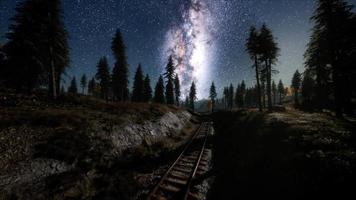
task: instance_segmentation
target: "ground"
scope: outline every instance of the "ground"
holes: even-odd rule
[[[107,198],[132,199],[137,197],[152,181],[147,174],[154,173],[159,167],[167,164],[195,129],[197,125],[194,117],[190,121],[185,111],[176,107],[154,104],[112,103],[86,97],[63,97],[54,103],[37,97],[19,96],[12,96],[0,100],[0,199],[98,199]],[[137,131],[156,135],[155,140],[142,139]],[[169,136],[161,131],[172,132]],[[124,141],[117,142],[119,137]],[[146,130],[148,127],[155,130]],[[119,133],[125,133],[124,137]]]
[[[112,103],[85,97],[64,97],[53,103],[33,97],[12,97],[0,100],[0,199],[143,199],[180,152],[184,145],[201,121],[212,120],[214,124],[215,134],[211,139],[213,150],[212,170],[208,174],[210,186],[204,188],[212,188],[208,193],[208,199],[235,199],[279,197],[290,199],[315,198],[339,198],[351,194],[356,183],[356,125],[353,119],[338,119],[327,113],[307,113],[290,108],[273,112],[259,112],[252,110],[222,111],[209,115],[189,117],[186,111],[175,107],[152,104]],[[163,136],[155,140],[140,139],[142,133],[153,135],[163,131]],[[127,132],[122,132],[123,127],[128,128]],[[180,130],[175,134],[170,134],[175,130]],[[123,146],[132,147],[123,150]],[[129,135],[120,137],[124,133]]]
[[[318,199],[335,197],[339,199],[351,194],[356,183],[355,174],[356,170],[355,135],[355,124],[349,121],[336,119],[326,114],[302,112],[289,108],[286,112],[260,113],[253,111],[219,112],[213,115],[217,135],[215,145],[215,168],[216,176],[211,195],[211,199],[226,199],[265,198],[308,199],[313,197]]]

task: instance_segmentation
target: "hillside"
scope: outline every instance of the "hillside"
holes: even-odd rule
[[[112,103],[85,97],[65,97],[54,103],[50,103],[35,97],[17,97],[2,98],[0,106],[0,165],[0,199],[14,197],[21,199],[35,199],[98,198],[114,196],[129,199],[138,194],[140,185],[136,178],[138,171],[144,171],[156,167],[148,165],[145,161],[154,160],[163,155],[167,156],[182,144],[196,126],[194,120],[188,112],[172,106],[149,104],[121,103]],[[161,158],[157,164],[166,160]]]
[[[246,110],[228,112],[224,111],[218,112],[213,115],[216,130],[215,153],[216,178],[212,188],[212,199],[243,199],[247,197],[252,199],[263,198],[312,199],[347,199],[348,195],[353,195],[353,186],[355,185],[356,155],[355,122],[339,119],[325,113],[307,113],[288,107],[286,111],[272,112],[261,112]]]

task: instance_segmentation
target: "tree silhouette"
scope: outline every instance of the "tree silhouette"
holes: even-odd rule
[[[264,69],[261,71],[266,74],[266,88],[268,104],[268,109],[272,111],[272,99],[271,86],[272,74],[273,70],[272,65],[277,61],[277,57],[280,50],[279,49],[276,42],[275,43],[274,38],[270,29],[264,24],[263,25],[261,29],[259,37],[260,37],[261,58],[260,58],[264,63]]]
[[[195,111],[195,100],[197,99],[196,94],[197,94],[196,87],[194,81],[193,81],[190,88],[189,95],[189,105],[191,110],[194,111]]]
[[[299,92],[301,84],[301,75],[298,70],[294,73],[292,80],[291,88],[292,86],[294,93],[294,101],[296,106],[299,106]]]
[[[102,99],[108,100],[109,95],[110,79],[110,74],[107,59],[106,57],[102,57],[99,61],[97,65],[97,69],[96,78],[99,82],[100,88],[100,94]]]
[[[27,0],[17,4],[15,17],[12,20],[7,37],[9,41],[6,46],[6,51],[8,59],[6,67],[4,71],[7,85],[14,88],[19,92],[25,90],[29,93],[38,86],[47,86],[49,93],[52,98],[56,98],[60,89],[60,78],[69,62],[68,54],[67,34],[61,18],[60,0],[47,1],[45,0]]]
[[[246,86],[243,80],[240,85],[239,83],[236,89],[235,98],[235,105],[240,108],[243,108],[245,104],[245,100]]]
[[[216,110],[215,109],[215,103],[217,95],[216,88],[214,82],[212,82],[210,89],[210,95],[209,95],[212,105],[212,111]]]
[[[314,88],[315,86],[314,81],[310,73],[311,72],[305,71],[304,74],[302,83],[301,87],[302,103],[303,107],[309,109],[311,109],[313,100]]]
[[[180,82],[178,74],[176,74],[174,80],[174,92],[176,104],[178,107],[180,103],[181,90],[180,92]]]
[[[279,100],[279,104],[282,105],[282,101],[284,97],[285,93],[285,89],[282,81],[281,79],[278,84],[278,88]]]
[[[273,105],[277,104],[276,103],[277,93],[277,87],[273,79],[272,83],[272,87],[273,101]]]
[[[342,116],[342,113],[351,111],[351,93],[353,89],[352,84],[352,77],[356,75],[351,72],[356,70],[353,67],[356,53],[355,52],[356,40],[354,36],[356,33],[355,29],[356,19],[352,11],[353,7],[342,0],[318,0],[315,12],[311,19],[313,20],[314,24],[312,36],[305,54],[306,60],[306,66],[308,70],[316,76],[316,90],[317,100],[325,106],[325,99],[327,99],[330,93],[334,96],[336,116]],[[331,76],[331,93],[327,91],[329,81],[328,80]]]
[[[78,93],[77,84],[75,76],[74,76],[72,80],[71,81],[70,86],[68,88],[68,93],[72,95],[76,95]]]
[[[125,47],[122,36],[120,30],[117,30],[115,35],[112,41],[111,49],[112,49],[114,56],[116,60],[112,73],[112,86],[114,99],[118,101],[127,101],[129,98],[129,94],[128,83],[129,85],[128,76],[128,67],[126,55],[125,51]]]
[[[249,37],[246,42],[246,50],[249,54],[251,59],[254,61],[254,65],[253,66],[255,69],[255,73],[257,85],[258,101],[259,111],[262,111],[261,93],[260,80],[259,73],[260,75],[259,59],[258,55],[260,54],[260,45],[258,33],[256,30],[256,29],[253,25],[250,29],[250,32]]]
[[[85,74],[83,74],[81,78],[80,85],[81,83],[82,90],[82,94],[85,94],[85,89],[87,85],[87,79]]]
[[[175,75],[174,71],[175,69],[173,61],[172,56],[170,56],[167,64],[165,70],[166,68],[166,72],[164,74],[166,81],[166,89],[165,93],[166,97],[166,102],[167,104],[171,104],[173,105],[175,100],[174,95],[174,81]]]
[[[96,83],[95,78],[93,78],[89,81],[88,86],[88,94],[90,95],[94,95],[95,87],[96,87]]]
[[[164,104],[165,103],[165,99],[164,92],[165,91],[163,78],[161,74],[160,76],[157,83],[155,88],[154,101],[156,103]]]
[[[139,64],[137,68],[137,70],[135,74],[133,87],[132,96],[132,101],[135,102],[143,102],[144,100],[143,94],[144,86],[143,74],[141,64]]]
[[[152,98],[152,88],[151,88],[149,75],[147,74],[144,80],[143,96],[143,101],[145,102],[149,102]]]

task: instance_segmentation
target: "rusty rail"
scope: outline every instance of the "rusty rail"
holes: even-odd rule
[[[194,135],[186,145],[183,150],[178,157],[162,177],[158,183],[147,197],[147,200],[175,199],[200,199],[196,193],[196,192],[192,190],[193,182],[197,175],[201,175],[207,171],[208,160],[207,159],[207,152],[205,147],[206,145],[208,134],[211,128],[211,122],[203,122],[200,126]]]

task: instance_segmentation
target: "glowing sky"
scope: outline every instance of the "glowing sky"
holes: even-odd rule
[[[274,76],[275,81],[281,79],[289,85],[291,77],[296,69],[303,70],[303,56],[312,25],[309,19],[314,9],[314,0],[63,0],[65,24],[69,33],[70,53],[71,62],[65,78],[67,84],[73,75],[80,76],[84,73],[90,76],[94,76],[96,63],[101,56],[108,56],[111,68],[114,63],[110,45],[114,32],[119,27],[122,31],[126,45],[131,81],[138,64],[142,64],[144,72],[149,74],[154,85],[167,62],[168,55],[173,54],[178,65],[177,70],[185,91],[193,79],[197,81],[198,93],[198,98],[206,98],[211,81],[215,81],[220,96],[223,87],[231,83],[235,85],[244,79],[250,87],[255,81],[250,59],[246,53],[244,45],[250,25],[260,26],[264,21],[271,28],[281,49],[279,60],[275,67],[280,73]],[[6,42],[5,34],[9,24],[9,19],[15,14],[14,10],[17,0],[0,0],[0,43]],[[349,0],[350,3],[355,4],[356,0]]]

